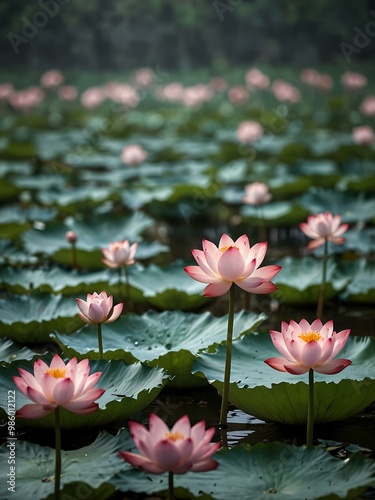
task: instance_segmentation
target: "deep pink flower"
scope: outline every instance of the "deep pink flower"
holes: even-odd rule
[[[352,139],[355,144],[362,145],[369,145],[375,142],[375,135],[373,130],[371,126],[365,125],[362,126],[354,127],[352,131]]]
[[[251,247],[247,236],[243,235],[234,242],[228,235],[224,234],[221,238],[218,247],[213,243],[207,240],[202,241],[203,250],[192,250],[192,253],[199,266],[187,266],[184,270],[192,278],[200,282],[209,284],[204,290],[203,295],[210,297],[220,296],[226,293],[234,283],[245,291],[257,294],[264,294],[274,292],[277,288],[270,280],[281,270],[280,266],[272,265],[259,268],[265,256],[268,244],[267,242],[258,243]]]
[[[307,217],[307,223],[300,223],[298,227],[310,238],[314,240],[308,243],[308,249],[315,249],[324,244],[326,240],[327,240],[334,244],[342,244],[346,239],[340,236],[349,228],[349,224],[341,224],[341,215],[333,216],[331,212],[327,211],[327,212]]]
[[[236,132],[237,139],[241,142],[246,143],[252,143],[261,138],[263,134],[263,127],[257,121],[245,121],[241,122]]]
[[[95,293],[91,294],[87,294],[87,302],[79,298],[76,299],[77,305],[80,310],[79,315],[83,321],[90,324],[109,323],[115,321],[120,315],[124,305],[120,303],[113,307],[113,296],[107,296],[107,294],[104,290],[99,294]]]
[[[49,366],[39,358],[34,364],[34,375],[23,369],[18,368],[21,377],[14,376],[13,380],[22,394],[31,400],[34,404],[27,404],[17,411],[17,416],[22,418],[35,419],[43,417],[59,406],[78,414],[88,414],[98,410],[98,404],[93,402],[106,391],[99,388],[93,388],[101,376],[103,372],[96,372],[90,375],[89,359],[85,359],[77,363],[75,356],[66,365],[59,355],[55,354]]]
[[[151,414],[149,421],[149,430],[141,424],[131,421],[129,423],[129,428],[135,444],[140,454],[121,451],[119,456],[134,466],[139,467],[151,473],[160,474],[169,471],[175,474],[184,474],[189,471],[198,472],[203,472],[215,469],[219,464],[210,457],[220,448],[220,443],[209,443],[215,432],[214,427],[206,430],[204,420],[191,427],[187,414],[179,419],[171,429],[155,414]]]
[[[126,146],[122,149],[121,158],[122,162],[131,166],[135,166],[141,163],[147,158],[148,154],[139,144],[134,144]]]
[[[333,329],[333,322],[332,320],[323,325],[321,321],[317,319],[310,325],[304,318],[298,323],[292,320],[288,324],[282,321],[282,332],[272,330],[270,333],[272,341],[275,347],[284,357],[275,357],[264,360],[268,365],[277,370],[297,375],[305,373],[312,369],[317,372],[325,374],[334,374],[338,373],[352,363],[347,359],[333,359],[343,348],[350,333],[349,329],[336,333]]]
[[[114,242],[109,243],[109,248],[103,248],[102,252],[105,258],[101,260],[109,267],[114,268],[133,265],[135,261],[134,257],[137,249],[138,243],[136,242],[130,245],[128,239],[127,240]]]
[[[243,198],[243,202],[253,205],[258,205],[266,203],[272,199],[272,195],[269,193],[269,189],[266,183],[259,182],[254,182],[245,186],[245,195]]]

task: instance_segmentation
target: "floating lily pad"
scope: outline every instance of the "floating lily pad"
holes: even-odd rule
[[[35,357],[35,352],[31,350],[26,347],[19,348],[12,340],[4,338],[0,338],[0,361],[3,363],[10,363],[16,360],[25,360],[23,359],[30,360],[34,355]]]
[[[60,295],[38,294],[31,295],[15,295],[7,299],[0,299],[0,337],[7,337],[17,342],[24,343],[50,343],[49,334],[55,330],[57,330],[71,333],[81,327],[81,322],[77,316],[78,312],[74,298],[65,298]]]
[[[290,201],[282,201],[278,202],[274,202],[259,206],[245,205],[241,207],[241,215],[250,222],[255,222],[259,223],[261,219],[266,225],[271,226],[295,225],[303,220],[307,217],[308,213],[306,210],[299,205]]]
[[[355,500],[373,484],[373,476],[375,469],[374,460],[367,459],[358,453],[346,460],[339,459],[318,447],[297,447],[276,443],[261,443],[252,447],[240,446],[230,449],[222,449],[212,457],[220,464],[217,469],[203,473],[190,473],[175,476],[175,492],[177,497],[182,498],[208,500],[227,500],[234,496],[238,500],[263,500],[266,496],[278,500],[333,500],[339,498],[343,500]],[[116,488],[124,492],[133,492],[151,494],[165,494],[168,490],[168,475],[152,475],[139,470],[131,470],[118,473],[109,481]]]
[[[243,411],[263,420],[295,425],[306,423],[307,413],[308,391],[307,375],[297,376],[275,370],[269,367],[263,360],[279,355],[273,345],[269,333],[260,335],[248,335],[233,343],[231,382],[229,390],[229,401]],[[352,364],[340,373],[335,375],[327,375],[315,374],[315,405],[314,414],[315,422],[322,423],[344,419],[364,409],[375,400],[375,369],[373,361],[375,354],[375,341],[370,338],[349,337],[344,349],[338,356],[352,360]],[[193,372],[205,377],[220,391],[222,390],[225,358],[225,345],[219,345],[215,354],[200,353],[193,366]]]
[[[38,196],[38,201],[46,205],[53,205],[58,206],[61,212],[72,214],[74,215],[79,209],[92,210],[92,208],[99,205],[105,201],[113,198],[113,190],[106,187],[100,187],[93,185],[87,185],[87,186],[76,188],[66,188],[62,191],[41,191]]]
[[[77,450],[62,451],[61,499],[70,499],[82,497],[94,500],[104,500],[112,496],[116,489],[107,482],[115,473],[123,470],[126,466],[125,462],[117,456],[117,452],[128,447],[131,440],[129,433],[122,432],[118,437],[105,433],[100,434],[94,442]],[[53,500],[55,461],[55,450],[49,447],[43,446],[25,441],[16,440],[16,483],[15,492],[9,491],[5,480],[0,486],[0,497],[4,500],[22,500],[31,498],[35,500]],[[0,462],[2,471],[9,471],[9,448],[4,444],[0,449]]]
[[[277,263],[282,267],[282,272],[272,280],[277,285],[278,289],[275,293],[275,297],[282,303],[303,305],[310,304],[316,304],[318,301],[322,280],[322,270],[323,262],[312,257],[298,258],[286,257]],[[329,300],[335,297],[344,289],[350,279],[344,276],[335,274],[336,265],[334,261],[329,260],[327,264],[327,268],[325,294],[325,299]]]
[[[348,285],[341,296],[345,301],[354,302],[374,304],[375,300],[375,262],[368,262],[364,259],[360,259],[360,260],[343,264],[339,267],[339,272],[348,277],[349,282]]]
[[[103,373],[96,386],[106,390],[97,401],[99,408],[96,412],[86,415],[80,415],[61,408],[61,425],[63,429],[74,429],[105,428],[106,426],[123,423],[132,415],[142,410],[152,402],[162,389],[170,377],[160,368],[152,368],[137,362],[128,366],[124,360],[90,360],[91,373],[99,371]],[[1,386],[5,389],[0,396],[0,416],[5,413],[3,409],[7,407],[7,391],[16,389],[16,410],[27,404],[30,404],[30,400],[17,390],[11,376],[19,375],[17,368],[21,367],[33,374],[33,362],[17,361],[6,367],[0,367],[0,378]],[[29,428],[54,428],[54,414],[52,412],[41,419],[26,419],[22,418],[16,419],[17,425]]]
[[[138,360],[153,366],[160,366],[167,370],[174,378],[168,384],[175,387],[189,387],[203,385],[201,379],[190,374],[194,359],[197,353],[225,340],[227,333],[227,316],[221,317],[216,317],[207,312],[202,314],[186,313],[179,311],[167,311],[160,313],[150,311],[142,315],[129,314],[121,317],[113,323],[103,325],[103,346],[105,359],[125,359],[129,364]],[[98,359],[97,328],[88,326],[71,336],[56,334],[56,338],[65,354],[70,357],[76,356],[80,359],[87,357],[91,359]],[[264,314],[258,315],[242,311],[235,314],[234,331],[234,336],[237,337],[254,330],[265,318]]]

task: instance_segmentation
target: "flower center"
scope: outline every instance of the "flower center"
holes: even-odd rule
[[[177,431],[176,431],[172,433],[170,432],[166,433],[166,438],[170,440],[176,442],[174,441],[180,440],[185,438],[182,434]]]
[[[316,331],[313,331],[309,332],[305,332],[298,336],[300,338],[307,343],[313,341],[318,341],[321,337],[320,333]]]
[[[219,250],[224,253],[225,252],[229,249],[233,248],[239,250],[239,248],[238,247],[234,245],[229,245],[231,246],[225,246],[220,248]]]
[[[55,378],[64,378],[66,375],[66,369],[64,368],[49,368],[44,372],[54,377]]]

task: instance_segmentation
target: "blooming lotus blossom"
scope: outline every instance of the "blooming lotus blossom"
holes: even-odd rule
[[[299,227],[308,237],[314,239],[308,245],[308,249],[315,249],[324,244],[327,240],[334,244],[341,244],[346,240],[341,236],[348,228],[350,224],[341,224],[341,215],[333,216],[331,212],[327,211],[327,212],[307,217],[307,223],[300,223]]]
[[[366,77],[362,74],[354,72],[348,71],[341,76],[341,82],[344,87],[348,90],[357,90],[361,89],[367,85],[368,81]]]
[[[128,266],[132,265],[136,262],[134,258],[137,248],[138,244],[137,242],[130,245],[128,240],[123,241],[111,242],[108,249],[103,247],[102,251],[105,258],[101,261],[111,268],[115,268],[123,266]]]
[[[272,90],[276,99],[282,102],[297,103],[300,101],[300,93],[298,89],[292,85],[281,79],[278,79],[273,82],[272,86]]]
[[[241,122],[236,132],[237,139],[241,142],[249,144],[254,142],[262,137],[263,133],[263,128],[258,122],[252,121],[245,121]]]
[[[27,404],[17,411],[17,416],[22,418],[35,419],[43,417],[58,407],[62,407],[77,414],[88,414],[98,410],[98,404],[93,402],[106,391],[93,387],[101,377],[102,372],[96,372],[90,375],[89,359],[85,359],[77,363],[75,356],[66,365],[59,355],[55,354],[49,366],[39,358],[34,364],[34,376],[22,368],[18,368],[21,377],[14,376],[13,380],[22,394],[31,400],[34,404]]]
[[[67,86],[63,86],[58,89],[58,95],[60,99],[60,100],[68,102],[68,101],[72,101],[76,99],[78,94],[77,88],[71,85],[65,85]]]
[[[42,75],[41,80],[41,85],[45,88],[53,88],[57,87],[61,85],[64,79],[64,78],[62,74],[59,70],[54,70],[54,69],[46,72]]]
[[[141,163],[147,158],[148,154],[139,144],[134,144],[126,146],[122,149],[121,158],[122,162],[131,166],[135,166]]]
[[[259,182],[255,182],[245,186],[245,191],[246,193],[243,199],[244,202],[253,205],[258,205],[266,203],[272,199],[272,195],[269,193],[269,189],[266,183]]]
[[[184,474],[189,471],[196,472],[203,472],[215,469],[219,464],[210,457],[220,448],[220,443],[209,443],[215,432],[214,427],[206,430],[204,420],[191,427],[187,414],[179,419],[170,430],[162,419],[155,414],[151,414],[149,421],[149,430],[139,423],[130,421],[129,428],[135,444],[140,454],[130,452],[120,451],[119,456],[134,466],[139,467],[151,473],[160,474],[169,471],[175,474]]]
[[[204,84],[197,84],[197,85],[186,87],[184,88],[181,99],[183,104],[189,107],[197,107],[205,103],[210,101],[214,96],[212,88],[208,85]]]
[[[375,97],[374,95],[370,95],[363,99],[363,100],[360,106],[360,111],[366,116],[375,116]]]
[[[270,280],[281,270],[280,266],[272,265],[259,268],[265,256],[268,244],[267,242],[258,243],[251,247],[247,236],[243,235],[235,241],[225,233],[221,238],[218,247],[213,243],[206,240],[202,241],[203,250],[192,250],[192,253],[199,266],[187,266],[184,270],[192,278],[200,282],[209,284],[204,290],[203,295],[209,297],[221,296],[227,292],[234,283],[245,291],[257,294],[264,294],[274,292],[277,288]]]
[[[0,102],[7,101],[10,97],[14,91],[14,89],[13,84],[9,83],[1,83],[0,86]]]
[[[104,290],[99,294],[95,293],[91,294],[87,294],[87,300],[85,301],[79,298],[76,299],[77,305],[80,311],[78,316],[85,322],[91,324],[109,323],[115,321],[120,315],[124,305],[121,303],[113,307],[113,296],[107,296],[107,294]]]
[[[254,68],[250,70],[245,74],[245,79],[247,87],[250,89],[256,89],[261,90],[265,89],[269,87],[270,81],[269,77],[257,68]]]
[[[319,84],[320,79],[320,75],[318,71],[316,69],[312,68],[306,68],[301,72],[300,77],[301,81],[305,84],[312,87],[317,87]]]
[[[215,92],[221,92],[225,91],[228,87],[228,83],[226,79],[220,76],[216,76],[211,79],[210,84],[212,88]]]
[[[136,70],[132,76],[132,78],[137,86],[142,87],[148,87],[152,85],[156,79],[156,76],[153,70],[150,68],[144,67],[146,68],[140,68]]]
[[[88,109],[92,109],[97,107],[102,104],[106,97],[105,93],[104,93],[102,88],[98,87],[90,87],[84,91],[81,95],[80,99],[81,103],[84,107]]]
[[[249,95],[248,91],[245,87],[241,86],[234,86],[228,89],[228,98],[231,103],[236,105],[240,105],[244,104],[248,101],[249,97]]]
[[[160,99],[164,101],[171,102],[178,102],[182,100],[184,89],[183,85],[179,82],[172,82],[165,85],[166,86],[161,86],[157,87],[156,91],[156,96]]]
[[[343,348],[350,333],[349,329],[340,331],[338,334],[333,329],[333,322],[332,320],[323,325],[321,321],[317,319],[310,325],[304,318],[298,323],[292,320],[288,324],[282,321],[282,332],[272,330],[270,333],[272,341],[275,347],[284,357],[274,357],[264,360],[267,364],[278,371],[287,372],[296,375],[304,374],[311,369],[322,374],[334,374],[338,373],[352,363],[347,359],[333,359]]]
[[[102,87],[102,92],[110,99],[114,102],[122,105],[129,108],[135,108],[139,104],[140,100],[140,96],[137,91],[134,87],[126,83],[120,83],[112,82],[103,88]]]
[[[13,108],[26,112],[30,110],[31,108],[36,107],[41,103],[44,97],[44,92],[40,87],[32,86],[28,88],[21,91],[17,91],[12,93],[9,97],[9,101]]]
[[[352,131],[352,139],[355,144],[362,145],[370,145],[375,142],[375,135],[373,130],[371,126],[365,125],[362,126],[354,127]]]

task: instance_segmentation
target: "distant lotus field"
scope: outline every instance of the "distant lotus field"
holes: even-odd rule
[[[362,72],[328,72],[309,68],[281,73],[251,68],[228,75],[182,78],[152,68],[140,68],[121,80],[98,75],[91,85],[52,69],[37,78],[26,74],[29,85],[3,81],[0,85],[0,263],[0,344],[1,500],[186,498],[207,500],[264,499],[268,493],[276,499],[369,499],[375,490],[375,364],[375,131],[375,86]]]

